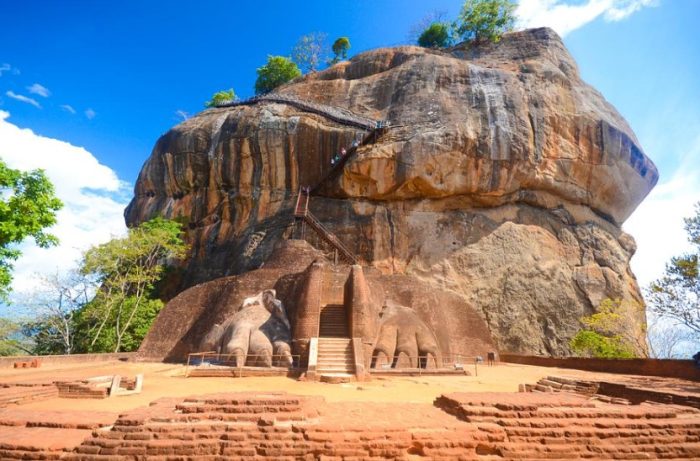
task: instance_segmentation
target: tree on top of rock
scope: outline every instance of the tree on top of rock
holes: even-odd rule
[[[334,55],[333,59],[328,64],[335,64],[343,60],[347,59],[348,50],[350,49],[351,45],[348,37],[340,37],[333,43],[332,48]]]
[[[320,69],[321,65],[326,62],[328,54],[328,49],[326,41],[327,34],[319,32],[309,34],[305,35],[300,38],[292,50],[292,59],[303,72],[314,72]]]
[[[301,71],[295,63],[288,58],[283,56],[268,56],[267,64],[257,69],[257,78],[255,84],[255,93],[259,95],[268,93],[283,84],[301,75]]]
[[[455,25],[456,33],[466,41],[481,42],[489,41],[498,42],[503,34],[513,29],[515,21],[514,11],[517,5],[511,0],[466,0],[463,5]]]
[[[214,107],[233,102],[237,99],[237,97],[233,89],[224,90],[214,93],[212,97],[209,101],[205,102],[205,107],[209,108]]]
[[[444,48],[451,45],[451,32],[449,24],[442,22],[434,22],[427,27],[419,37],[417,41],[420,46],[427,48]]]

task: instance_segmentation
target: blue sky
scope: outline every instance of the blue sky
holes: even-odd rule
[[[120,212],[128,201],[138,172],[158,137],[181,119],[177,112],[196,113],[215,90],[233,87],[240,97],[251,96],[257,67],[263,65],[268,54],[288,54],[299,36],[316,30],[328,33],[330,39],[347,34],[352,42],[351,55],[371,48],[404,44],[411,26],[432,11],[445,11],[448,18],[456,17],[461,0],[349,0],[264,3],[216,1],[191,2],[0,0],[0,17],[6,18],[0,31],[0,146],[16,167],[45,167],[69,205],[62,216],[67,223],[57,231],[64,245],[46,253],[26,245],[26,257],[18,263],[18,289],[32,286],[27,276],[38,269],[65,267],[85,244],[96,243],[124,230]],[[639,251],[633,266],[643,285],[661,272],[665,260],[685,247],[681,218],[690,214],[692,202],[700,200],[700,84],[700,42],[695,33],[700,10],[699,0],[522,0],[518,11],[521,26],[550,26],[559,32],[578,63],[583,78],[603,93],[629,121],[645,150],[661,170],[661,184],[624,227],[638,239]]]

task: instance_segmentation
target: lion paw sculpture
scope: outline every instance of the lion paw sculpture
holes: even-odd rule
[[[412,309],[387,300],[380,313],[379,331],[372,356],[372,368],[386,367],[397,368],[404,366],[426,368],[439,366],[441,359],[437,340],[431,329],[424,323]]]
[[[248,363],[260,366],[291,366],[293,362],[290,346],[291,340],[291,329],[284,306],[281,301],[277,299],[275,290],[268,289],[244,300],[240,308],[231,318],[221,325],[215,324],[201,342],[200,351],[213,351],[233,358],[236,367],[240,367]]]

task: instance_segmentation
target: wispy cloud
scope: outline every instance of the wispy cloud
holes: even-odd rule
[[[562,0],[520,0],[516,11],[519,26],[524,28],[548,26],[552,28],[563,36],[600,17],[607,21],[620,21],[643,8],[657,5],[659,0],[586,0],[573,3]]]
[[[34,83],[33,85],[27,87],[27,89],[31,94],[35,94],[45,98],[50,97],[51,93],[47,88],[42,85],[38,83]]]
[[[41,109],[41,105],[35,99],[19,94],[17,94],[12,91],[8,91],[4,94],[9,97],[18,101],[28,104],[32,105],[40,109]]]
[[[88,109],[84,111],[85,116],[90,120],[94,119],[97,114],[96,113],[93,109],[89,108]]]
[[[175,114],[178,118],[179,119],[183,120],[183,121],[188,119],[190,116],[190,114],[183,110],[180,110],[180,109],[176,111]]]
[[[3,159],[10,167],[25,170],[43,168],[55,187],[56,195],[63,201],[64,207],[58,212],[57,223],[49,231],[59,238],[60,245],[47,249],[38,248],[31,240],[21,245],[22,256],[15,264],[13,288],[16,292],[36,290],[35,274],[49,274],[70,269],[80,257],[82,252],[90,246],[107,241],[112,235],[124,233],[125,229],[123,210],[129,200],[131,187],[120,179],[115,172],[101,162],[91,153],[84,149],[61,140],[38,135],[29,129],[18,127],[9,121],[10,113],[0,110],[0,150]],[[80,169],[80,174],[76,174],[76,164]]]
[[[72,114],[76,114],[76,110],[70,105],[66,104],[64,104],[60,106],[61,108],[62,109]]]
[[[11,66],[11,65],[7,63],[2,63],[4,64],[0,64],[0,76],[4,75],[2,74],[8,72],[9,72],[16,75],[20,73],[19,70]]]

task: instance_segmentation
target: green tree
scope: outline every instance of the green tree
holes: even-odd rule
[[[651,311],[661,317],[686,327],[696,338],[700,338],[700,202],[695,205],[695,215],[685,219],[685,229],[693,249],[684,255],[674,257],[667,263],[663,277],[652,283],[647,292],[647,298]]]
[[[300,38],[292,50],[292,59],[303,72],[314,72],[320,69],[320,67],[326,60],[328,53],[328,48],[326,42],[327,34],[318,32],[305,35]]]
[[[425,29],[418,39],[418,44],[423,47],[430,48],[444,48],[451,45],[451,32],[449,24],[440,22],[434,22],[426,29]]]
[[[466,41],[472,41],[477,43],[487,41],[498,42],[503,34],[513,29],[515,18],[514,12],[517,5],[511,0],[466,0],[463,5],[455,25],[455,29],[458,35]]]
[[[257,69],[257,78],[255,84],[255,94],[261,94],[268,93],[283,84],[301,75],[301,72],[296,64],[286,57],[280,56],[268,56],[267,64]]]
[[[28,237],[32,237],[39,247],[46,248],[58,243],[57,237],[43,231],[56,223],[56,212],[63,206],[60,200],[56,198],[53,185],[46,176],[43,170],[36,170],[25,172],[9,168],[0,158],[0,298],[6,299],[12,279],[13,262],[22,254],[16,246]]]
[[[343,60],[347,59],[348,52],[351,46],[350,42],[348,37],[340,37],[334,41],[332,47],[332,51],[334,56],[329,62],[330,65],[335,64]]]
[[[578,355],[602,358],[630,358],[646,354],[646,328],[642,325],[638,325],[640,317],[643,317],[643,305],[635,301],[615,299],[604,299],[598,308],[596,313],[580,319],[585,328],[579,331],[570,342],[571,350]]]
[[[224,90],[214,93],[212,97],[209,101],[205,102],[205,107],[209,108],[214,107],[233,102],[237,99],[237,97],[233,89]]]
[[[128,230],[128,235],[91,248],[84,256],[81,272],[94,280],[99,287],[94,298],[79,312],[77,322],[79,326],[75,331],[80,331],[79,348],[85,351],[128,351],[136,349],[162,305],[155,297],[154,286],[163,277],[167,261],[183,257],[187,248],[182,239],[182,232],[180,224],[159,217]]]

